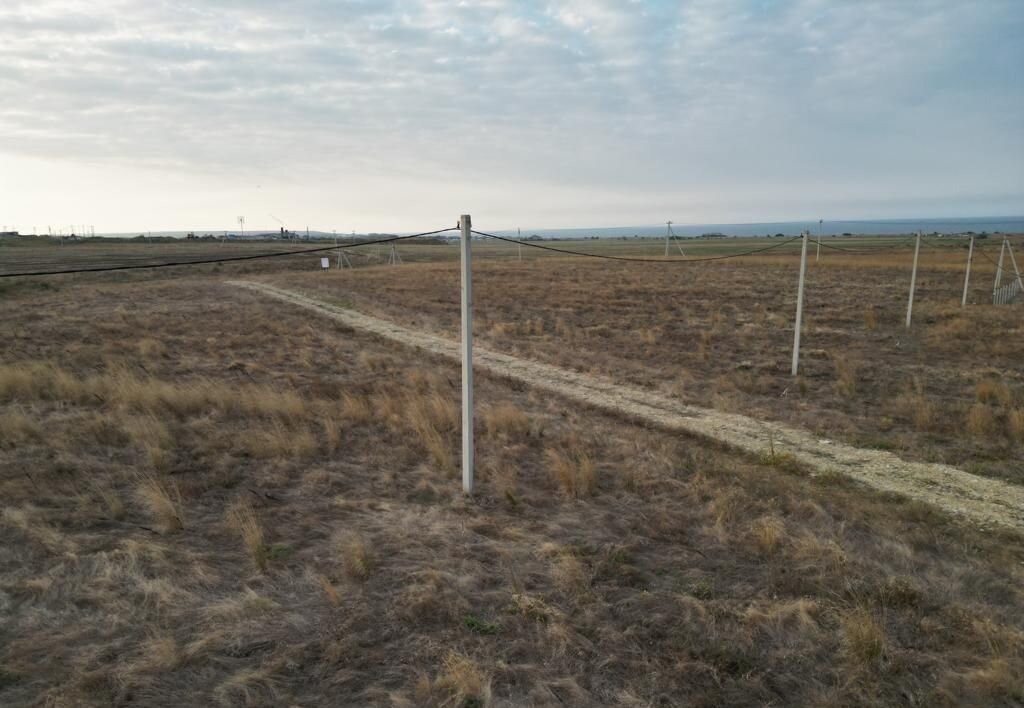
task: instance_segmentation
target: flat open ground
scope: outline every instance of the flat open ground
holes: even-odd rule
[[[703,438],[709,442],[776,461],[805,467],[812,474],[843,475],[877,489],[925,502],[983,527],[1000,526],[1014,530],[1024,529],[1024,487],[968,473],[951,466],[907,461],[887,451],[867,449],[823,439],[791,426],[681,403],[678,399],[643,388],[477,347],[473,350],[473,367],[622,417]],[[461,362],[462,355],[459,342],[419,331],[263,283],[244,281],[227,281],[231,284],[243,287],[397,343]]]
[[[618,705],[1017,705],[1024,700],[1024,541],[1018,533],[961,524],[923,504],[870,490],[834,475],[812,476],[780,457],[742,454],[693,438],[636,424],[499,377],[478,378],[480,488],[471,500],[462,496],[457,475],[458,368],[446,360],[405,348],[223,282],[230,276],[263,279],[427,331],[455,336],[458,273],[450,262],[320,273],[271,261],[196,276],[168,271],[7,282],[0,300],[5,345],[0,352],[0,529],[0,705]],[[955,461],[959,467],[1021,483],[1014,414],[1021,404],[1019,308],[977,305],[960,314],[954,251],[924,262],[916,328],[907,336],[900,324],[906,265],[827,254],[809,276],[805,373],[796,383],[787,376],[795,268],[789,255],[692,271],[542,257],[519,264],[506,247],[476,268],[479,339],[492,348],[620,380],[686,401],[777,419],[838,439],[890,447],[909,458]],[[409,261],[433,252],[450,246],[408,246]],[[990,269],[971,298],[981,301],[991,281]]]
[[[792,423],[827,438],[889,450],[905,458],[953,465],[978,474],[1024,483],[1024,321],[1020,306],[991,306],[991,288],[995,266],[980,253],[975,258],[968,308],[960,308],[966,250],[947,241],[922,249],[913,327],[908,331],[904,324],[912,256],[911,252],[849,254],[823,248],[821,261],[808,266],[801,376],[790,376],[798,260],[794,243],[777,255],[703,263],[637,263],[544,256],[521,263],[487,259],[485,250],[474,269],[475,336],[490,348],[646,387],[701,406]],[[280,274],[268,282],[450,338],[458,338],[459,314],[458,264],[437,263],[419,266],[335,271],[316,275]],[[979,241],[979,250],[994,260],[998,245]],[[854,241],[831,239],[834,244],[868,251]],[[721,250],[720,243],[699,244]]]

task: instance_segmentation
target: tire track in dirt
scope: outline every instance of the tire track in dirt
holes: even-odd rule
[[[771,448],[791,455],[800,463],[817,472],[841,474],[879,490],[895,493],[927,503],[984,527],[999,526],[1017,530],[1024,529],[1024,487],[974,475],[949,465],[906,461],[887,451],[864,449],[819,438],[806,431],[780,424],[689,405],[649,390],[620,384],[558,367],[474,347],[474,367],[608,411],[661,427],[703,437],[749,453],[764,454]],[[408,328],[263,283],[247,281],[227,282],[319,313],[350,326],[402,344],[459,361],[459,342]]]

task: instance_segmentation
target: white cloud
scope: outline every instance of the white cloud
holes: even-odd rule
[[[1024,10],[1016,0],[972,4],[952,0],[840,3],[818,0],[691,0],[679,3],[598,0],[449,2],[216,0],[198,5],[127,0],[9,0],[0,11],[0,158],[8,165],[46,165],[70,175],[86,164],[90,174],[133,191],[127,174],[161,170],[171,178],[185,225],[200,226],[223,210],[259,209],[267,189],[257,198],[219,189],[229,203],[215,207],[188,185],[271,181],[313,222],[356,218],[342,200],[309,201],[300,194],[360,194],[358,228],[417,226],[426,221],[482,203],[502,225],[517,222],[577,223],[659,221],[667,214],[681,221],[783,218],[838,208],[844,217],[914,210],[928,194],[977,211],[981,194],[1010,195],[1024,208],[1024,92],[1018,68],[1024,65]],[[126,225],[141,216],[132,206],[146,198],[73,202],[32,181],[13,182],[15,199],[4,222],[89,219]],[[93,216],[64,214],[88,206]]]

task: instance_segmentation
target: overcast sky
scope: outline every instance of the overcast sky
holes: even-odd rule
[[[593,0],[444,2],[440,0],[4,0],[0,5],[0,222],[22,230],[90,223],[99,231],[232,228],[243,214],[251,228],[277,226],[273,214],[291,227],[367,231],[431,229],[452,224],[467,211],[481,228],[581,226],[891,217],[1024,214],[1024,0],[962,0],[707,0],[660,2]]]

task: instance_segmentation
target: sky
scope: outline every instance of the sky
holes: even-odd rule
[[[279,227],[365,232],[430,230],[455,224],[459,214],[470,213],[477,228],[553,227],[867,218],[1024,215],[1024,3],[1020,0],[692,0],[445,1],[435,0],[5,0],[0,3],[0,224],[26,231],[90,224],[98,232],[186,229],[235,229],[242,214],[249,230]]]

